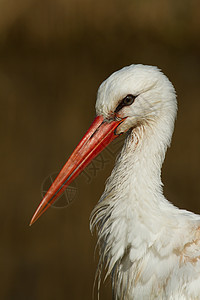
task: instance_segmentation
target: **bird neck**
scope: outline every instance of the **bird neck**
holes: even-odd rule
[[[98,235],[98,239],[100,246],[100,260],[108,265],[108,274],[112,272],[117,262],[121,261],[128,249],[133,246],[137,248],[137,245],[146,244],[145,236],[148,240],[152,232],[155,236],[162,226],[165,226],[165,217],[170,218],[175,207],[165,199],[162,192],[161,171],[162,164],[165,156],[166,149],[170,142],[173,129],[173,121],[165,118],[160,118],[157,123],[141,125],[131,131],[127,138],[114,168],[107,182],[105,190],[99,202],[92,213],[91,218],[91,229],[97,226]],[[140,251],[137,255],[142,256],[144,252]],[[166,123],[169,127],[166,131]]]
[[[157,122],[145,124],[139,126],[131,131],[126,140],[116,164],[106,185],[104,193],[100,201],[108,201],[114,205],[120,205],[124,206],[126,202],[128,206],[137,209],[142,210],[153,207],[154,211],[156,206],[160,209],[160,201],[168,202],[163,196],[161,176],[161,168],[164,160],[167,147],[170,143],[173,129],[173,122],[167,118],[162,117],[157,120]]]
[[[149,124],[151,125],[138,127],[136,131],[132,131],[125,144],[121,154],[122,159],[119,161],[119,166],[115,169],[117,174],[121,168],[120,164],[126,165],[127,170],[123,177],[124,179],[122,183],[129,192],[128,202],[130,201],[134,207],[142,210],[154,207],[153,209],[160,206],[160,201],[165,199],[163,195],[161,176],[161,169],[164,160],[169,138],[161,131],[161,127]]]

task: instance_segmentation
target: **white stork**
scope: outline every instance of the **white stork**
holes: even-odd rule
[[[163,195],[161,176],[161,167],[164,160],[166,150],[170,143],[177,109],[176,94],[173,86],[166,76],[156,67],[140,65],[131,65],[114,73],[102,83],[98,91],[96,106],[97,116],[88,131],[74,151],[45,196],[31,220],[31,224],[37,220],[40,216],[58,197],[72,181],[99,152],[120,134],[127,133],[126,140],[120,155],[106,185],[105,190],[91,217],[91,229],[97,228],[100,251],[100,258],[99,269],[104,265],[112,278],[112,286],[115,299],[169,299],[173,300],[194,299],[200,299],[200,216],[185,210],[181,210],[171,204]]]

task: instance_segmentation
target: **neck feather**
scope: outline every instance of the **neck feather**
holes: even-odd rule
[[[115,268],[132,246],[128,264],[136,259],[140,259],[146,250],[142,245],[144,241],[150,243],[152,242],[164,220],[164,214],[169,213],[176,208],[165,199],[162,192],[161,171],[162,164],[165,156],[166,149],[170,142],[173,129],[173,120],[162,118],[153,123],[144,124],[139,126],[128,135],[122,150],[115,166],[108,180],[103,194],[99,202],[93,211],[91,217],[91,229],[97,226],[98,238],[98,242],[100,246],[100,259],[98,273],[100,277],[102,266],[106,264],[108,274],[115,272]],[[168,130],[166,130],[166,122],[168,122]],[[137,247],[137,252],[132,249]]]

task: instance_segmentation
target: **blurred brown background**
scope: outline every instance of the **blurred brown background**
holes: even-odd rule
[[[175,85],[179,102],[179,112],[172,147],[169,151],[163,169],[163,176],[165,195],[176,205],[200,213],[200,177],[199,173],[200,133],[200,2],[196,0],[119,0],[114,1],[106,0],[97,1],[87,0],[0,0],[0,83],[1,119],[1,161],[0,258],[0,299],[31,299],[35,300],[92,299],[92,290],[98,258],[98,251],[94,260],[94,252],[96,237],[91,235],[89,229],[89,218],[91,211],[104,189],[104,183],[113,166],[114,157],[107,157],[105,166],[98,165],[97,175],[90,169],[87,174],[81,176],[77,182],[76,188],[77,194],[72,204],[64,209],[50,209],[32,228],[28,227],[28,223],[41,198],[41,187],[47,177],[60,169],[90,124],[95,114],[94,106],[97,88],[102,81],[115,70],[132,63],[141,63],[159,66]],[[111,299],[110,285],[108,281],[101,287],[101,299]],[[91,177],[88,185],[87,176]]]

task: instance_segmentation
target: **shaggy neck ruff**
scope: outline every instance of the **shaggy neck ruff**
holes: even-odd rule
[[[114,168],[108,180],[103,194],[99,202],[93,211],[91,217],[91,230],[97,227],[98,239],[98,243],[100,247],[100,259],[97,273],[99,277],[99,285],[103,265],[107,268],[107,275],[112,274],[112,280],[113,290],[120,295],[123,294],[127,286],[132,284],[128,277],[135,278],[129,275],[135,264],[145,257],[148,248],[152,246],[164,256],[168,254],[174,245],[174,241],[171,237],[167,238],[168,229],[176,231],[182,226],[177,226],[177,214],[179,222],[184,224],[184,211],[178,209],[166,200],[163,195],[161,177],[161,169],[167,147],[170,143],[174,124],[174,119],[167,114],[164,117],[157,118],[157,122],[150,122],[139,126],[131,131],[127,137],[125,143]],[[165,235],[165,244],[162,243],[162,235]],[[123,291],[119,290],[119,286],[123,286]],[[127,284],[123,284],[124,280]]]

